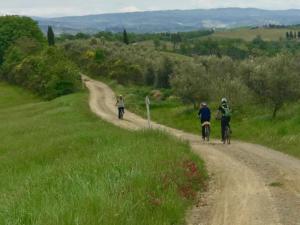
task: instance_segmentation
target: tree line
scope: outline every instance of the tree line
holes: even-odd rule
[[[240,39],[222,39],[209,37],[215,32],[212,30],[172,33],[146,34],[141,34],[127,33],[126,28],[123,33],[100,32],[94,35],[79,33],[75,35],[66,34],[62,34],[58,39],[59,42],[63,42],[69,40],[87,40],[94,38],[107,41],[122,42],[128,44],[136,44],[141,43],[144,41],[148,41],[152,42],[155,49],[159,51],[170,52],[191,56],[207,56],[211,55],[222,56],[228,56],[234,59],[243,60],[247,58],[263,56],[274,56],[279,53],[286,52],[294,53],[300,51],[300,42],[292,42],[289,40],[297,38],[300,33],[291,32],[287,32],[288,37],[287,40],[275,41],[264,41],[259,35],[251,41],[247,41]]]
[[[300,39],[300,31],[288,31],[287,30],[286,35],[287,40]]]
[[[75,62],[84,71],[96,77],[100,77],[112,79],[123,85],[143,85],[151,87],[154,89],[168,89],[180,98],[184,103],[191,103],[196,106],[199,102],[204,101],[217,102],[221,96],[227,96],[235,107],[256,103],[254,104],[262,103],[271,108],[273,117],[276,117],[278,111],[282,108],[285,103],[299,99],[300,95],[299,87],[300,85],[300,78],[298,62],[300,58],[300,54],[284,53],[279,53],[273,56],[266,55],[257,57],[247,58],[243,60],[236,60],[227,56],[220,56],[216,55],[187,57],[177,54],[173,54],[157,51],[149,47],[136,45],[128,45],[121,42],[112,42],[93,38],[88,40],[82,40],[66,41],[62,45],[66,52],[67,56]]]

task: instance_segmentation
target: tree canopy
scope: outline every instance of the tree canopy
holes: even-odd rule
[[[4,63],[3,62],[3,57],[5,53],[5,52],[14,42],[23,37],[25,37],[37,40],[39,42],[45,42],[45,39],[42,32],[41,31],[38,26],[37,23],[30,18],[26,17],[14,16],[3,16],[5,17],[0,17],[0,64]]]

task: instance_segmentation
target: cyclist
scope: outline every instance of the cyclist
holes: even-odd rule
[[[228,104],[228,102],[226,98],[222,98],[221,103],[221,104],[218,109],[218,118],[222,119],[221,120],[221,130],[222,140],[224,143],[225,138],[225,135],[226,127],[229,127],[230,129],[231,112],[231,110]]]
[[[118,118],[121,119],[123,118],[123,114],[125,113],[125,103],[124,99],[122,95],[119,95],[117,99],[116,105],[118,108]]]
[[[200,108],[198,114],[200,121],[201,119],[202,135],[202,139],[205,140],[205,135],[206,137],[205,130],[205,126],[204,126],[206,122],[210,123],[211,117],[211,112],[207,104],[208,103],[203,102],[202,104],[201,102]]]

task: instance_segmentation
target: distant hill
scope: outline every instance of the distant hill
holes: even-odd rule
[[[246,26],[261,26],[267,24],[288,25],[300,23],[300,10],[264,10],[252,8],[221,8],[205,10],[201,9],[191,10],[150,11],[146,12],[123,13],[107,14],[68,17],[52,18],[33,18],[39,22],[41,28],[45,31],[48,25],[52,25],[57,33],[61,33],[65,32],[70,33],[84,32],[93,33],[100,31],[107,31],[118,32],[125,28],[129,31],[138,33],[155,32],[169,32],[188,31],[209,28],[232,28]]]

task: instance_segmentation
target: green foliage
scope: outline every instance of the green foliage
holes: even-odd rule
[[[38,43],[28,39],[27,44],[32,42],[34,47],[28,49],[28,45],[23,45],[25,42],[18,42],[8,50],[4,58],[4,63],[2,67],[3,78],[12,83],[20,85],[47,99],[52,99],[59,96],[75,92],[80,88],[80,81],[79,72],[74,64],[69,61],[64,55],[64,54],[60,49],[53,47],[46,48],[41,51]]]
[[[179,195],[179,190],[183,187],[190,187],[189,192],[194,193],[202,188],[205,177],[204,164],[190,152],[188,145],[158,132],[131,132],[120,129],[96,118],[89,111],[87,102],[88,94],[78,94],[62,97],[49,102],[38,102],[23,90],[0,84],[0,152],[2,161],[0,165],[0,224],[28,225],[37,224],[66,225],[74,224],[83,225],[97,225],[101,224],[110,225],[120,224],[127,225],[142,225],[183,224],[185,216],[185,211],[192,203],[192,199]],[[196,169],[196,176],[188,176],[189,170],[187,163],[194,165]]]
[[[175,50],[177,46],[182,40],[180,33],[173,33],[175,34],[171,34],[171,41],[173,44],[173,46],[174,50]]]
[[[181,48],[175,51],[181,54],[192,56],[192,55],[205,56],[209,56],[214,55],[219,57],[228,56],[236,60],[242,60],[253,57],[270,56],[268,57],[275,56],[280,53],[288,52],[293,53],[300,51],[300,42],[282,41],[264,41],[259,35],[251,41],[245,41],[241,39],[210,38],[190,40],[181,43]]]
[[[129,40],[128,35],[126,29],[124,29],[123,34],[123,41],[127,46],[129,44]]]
[[[33,39],[41,43],[44,43],[44,38],[42,33],[38,27],[37,23],[30,18],[26,17],[12,16],[3,16],[5,17],[0,17],[0,65],[3,63],[3,59],[5,52],[10,46],[14,44],[14,42],[21,38],[27,37],[28,38]]]
[[[244,63],[244,68],[242,69],[245,81],[248,87],[255,92],[257,98],[261,100],[264,104],[270,104],[273,108],[273,118],[275,118],[278,110],[283,107],[285,103],[297,100],[300,96],[299,85],[300,87],[299,62],[299,57],[294,57],[291,55],[279,55],[272,58],[263,58]]]
[[[244,104],[249,98],[250,94],[246,86],[242,81],[240,75],[236,72],[239,65],[229,57],[225,57],[219,58],[215,56],[211,56],[209,57],[200,57],[178,65],[175,70],[174,75],[171,80],[171,83],[175,93],[185,102],[190,102],[194,104],[194,106],[198,105],[202,101],[219,101],[223,96],[229,98],[234,105],[237,106]]]
[[[170,87],[168,77],[172,74],[171,68],[166,64],[164,59],[166,56],[161,54],[153,49],[146,47],[142,47],[138,45],[126,45],[119,42],[110,42],[97,39],[97,43],[93,44],[89,41],[67,41],[62,45],[65,50],[68,57],[73,61],[84,71],[94,76],[98,77],[115,79],[117,81],[122,84],[126,83],[152,85],[155,85],[158,77],[167,78],[166,81],[162,80],[164,83],[162,87]],[[174,64],[174,59],[170,59],[170,64]],[[152,68],[149,72],[149,64]],[[155,76],[155,81],[153,81],[153,76]],[[158,75],[158,71],[160,71],[160,75]]]
[[[127,63],[125,61],[121,60],[117,60],[112,64],[110,68],[111,68],[109,75],[110,78],[116,80],[118,83],[123,84],[127,84],[131,83],[138,84],[142,84],[143,82],[143,77],[141,69],[139,66],[140,65],[127,65]]]
[[[197,64],[191,61],[175,69],[174,75],[171,80],[171,84],[175,94],[180,97],[184,102],[189,103],[193,103],[195,107],[199,102],[209,100],[210,92],[209,86],[210,82],[209,77],[204,66],[200,64]]]
[[[149,86],[153,86],[155,82],[156,74],[156,73],[152,65],[149,65],[145,74],[145,82],[144,80],[145,85]]]
[[[105,59],[106,55],[105,51],[99,48],[97,50],[96,48],[95,55],[95,61],[99,63],[103,62]]]
[[[158,72],[156,77],[155,86],[158,88],[170,88],[170,79],[173,73],[173,70],[174,66],[171,60],[167,57],[163,59],[163,62],[161,67]]]
[[[54,46],[55,44],[55,35],[51,26],[48,26],[47,37],[49,47],[50,46]]]
[[[78,33],[75,35],[76,40],[77,39],[81,39],[85,40],[90,38],[90,35],[89,34],[81,33],[82,32]]]
[[[48,29],[48,42],[51,47],[46,47],[44,44],[44,38],[36,23],[28,17],[8,16],[6,17],[0,17],[0,56],[2,64],[0,74],[2,79],[15,84],[20,85],[47,99],[52,99],[59,96],[75,92],[75,91],[79,90],[80,82],[79,72],[73,63],[67,59],[61,49],[52,47],[55,43],[53,30],[50,26]]]

